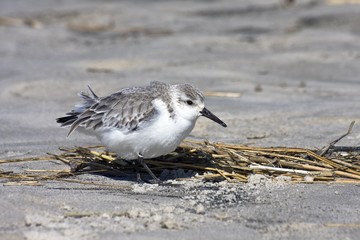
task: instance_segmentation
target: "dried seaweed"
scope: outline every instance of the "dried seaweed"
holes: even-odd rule
[[[321,156],[312,150],[297,148],[265,148],[219,143],[192,141],[184,141],[174,153],[158,158],[145,161],[156,174],[166,169],[190,169],[199,173],[198,177],[208,180],[225,179],[231,182],[234,181],[247,182],[249,174],[263,174],[271,177],[288,176],[292,182],[347,182],[360,183],[360,154],[356,152],[333,152],[327,156]],[[20,181],[26,185],[36,185],[39,181],[50,180],[56,180],[86,173],[104,173],[119,176],[124,176],[133,173],[133,166],[117,160],[114,154],[105,152],[101,147],[79,147],[71,149],[61,149],[62,153],[58,154],[51,154],[50,157],[3,160],[0,163],[11,163],[27,161],[35,161],[58,160],[70,166],[69,170],[27,170],[22,173],[0,172],[0,178],[9,179],[7,185],[17,185],[11,182]]]
[[[358,147],[335,147],[334,144],[350,133],[353,123],[351,123],[348,132],[319,151],[300,148],[276,147],[266,148],[232,144],[185,140],[172,154],[153,159],[145,160],[149,166],[157,175],[166,169],[190,169],[198,173],[197,177],[209,181],[225,179],[230,182],[247,182],[250,174],[261,174],[275,178],[283,175],[295,183],[328,183],[332,182],[345,183],[360,183],[360,155]],[[0,164],[9,163],[19,163],[29,161],[61,161],[70,167],[66,170],[51,170],[47,169],[37,170],[33,169],[18,173],[0,171],[0,177],[6,185],[39,185],[41,181],[54,180],[76,181],[68,178],[81,174],[111,174],[119,177],[134,174],[134,169],[131,163],[118,160],[115,154],[107,152],[100,146],[92,147],[60,148],[61,154],[47,154],[49,156],[7,160],[0,160]],[[343,149],[349,150],[344,153]]]

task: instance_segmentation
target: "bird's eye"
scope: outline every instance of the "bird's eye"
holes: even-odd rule
[[[193,105],[193,101],[189,100],[188,100],[185,102],[189,105]]]

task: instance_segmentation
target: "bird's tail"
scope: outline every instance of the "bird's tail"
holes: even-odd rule
[[[88,85],[89,93],[89,94],[84,92],[80,92],[79,95],[84,101],[82,104],[76,105],[74,109],[70,112],[66,113],[66,116],[62,117],[56,119],[56,122],[61,124],[61,127],[71,126],[78,118],[78,116],[88,109],[93,105],[98,102],[99,98],[98,97]]]

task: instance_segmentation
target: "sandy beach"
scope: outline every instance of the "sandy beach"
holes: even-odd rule
[[[360,146],[360,2],[305,0],[294,1],[256,0],[139,1],[1,0],[0,8],[0,159],[6,159],[43,156],[48,152],[59,153],[58,147],[88,146],[100,144],[95,138],[79,134],[66,138],[67,130],[59,127],[55,120],[68,112],[79,99],[76,93],[86,90],[88,84],[101,97],[126,87],[147,85],[152,81],[162,81],[168,83],[191,83],[205,92],[207,107],[229,125],[226,129],[204,118],[199,119],[188,139],[192,139],[270,147],[282,146],[318,149],[345,133],[351,121],[357,121],[350,135],[340,142],[345,146]],[[285,179],[272,180],[264,176],[251,176],[248,183],[206,182],[199,180],[170,180],[165,184],[138,184],[134,179],[112,178],[100,175],[87,174],[71,177],[73,181],[44,181],[39,186],[5,185],[5,179],[0,179],[0,239],[245,239],[358,239],[360,235],[360,184],[290,184]],[[22,171],[32,169],[66,169],[67,165],[52,161],[42,162],[0,163],[0,171]],[[175,175],[187,174],[179,169],[169,173]],[[92,184],[80,184],[75,181],[84,181]]]

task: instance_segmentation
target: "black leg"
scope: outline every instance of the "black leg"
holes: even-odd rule
[[[153,178],[153,182],[155,183],[159,183],[160,181],[160,179],[155,176],[155,175],[150,169],[144,161],[143,156],[140,154],[138,154],[138,162],[151,176]],[[140,178],[140,173],[139,176]]]
[[[142,180],[140,175],[139,164],[138,160],[121,160],[127,163],[128,164],[133,166],[136,173],[137,181],[139,183],[144,183],[144,181]]]
[[[137,178],[137,182],[140,183],[144,183],[144,182],[141,178],[140,171],[138,167],[138,162],[135,161],[133,162],[136,173]]]

